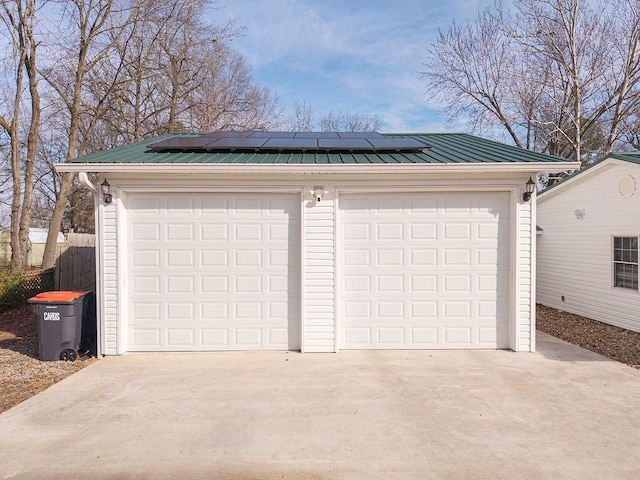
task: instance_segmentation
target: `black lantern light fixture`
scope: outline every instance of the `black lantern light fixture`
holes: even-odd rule
[[[103,197],[105,203],[108,204],[112,203],[112,196],[110,192],[110,185],[106,179],[105,179],[101,185],[100,186]]]
[[[526,202],[530,201],[536,185],[530,176],[530,179],[526,182],[525,187],[526,185],[526,190],[523,194],[523,201]]]

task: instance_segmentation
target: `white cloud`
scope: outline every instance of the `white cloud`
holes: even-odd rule
[[[318,9],[314,6],[298,0],[266,0],[248,1],[240,0],[229,4],[224,10],[245,27],[244,36],[238,42],[243,49],[245,54],[254,66],[265,65],[291,55],[314,54],[330,55],[340,52],[342,48],[339,38]]]
[[[446,2],[431,0],[353,0],[349,2],[334,0],[318,2],[310,0],[231,0],[224,12],[235,17],[239,25],[246,26],[245,35],[236,42],[254,70],[255,79],[278,92],[285,106],[290,108],[296,100],[306,101],[318,114],[332,109],[378,115],[384,123],[385,131],[412,131],[428,127],[436,129],[443,119],[433,113],[435,105],[426,98],[424,83],[419,74],[423,67],[427,46],[435,40],[438,27],[445,29],[454,17],[462,21],[466,17],[474,17],[480,9],[492,4],[492,0],[457,0]]]

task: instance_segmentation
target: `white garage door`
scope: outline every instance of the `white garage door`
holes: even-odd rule
[[[428,193],[380,194],[344,194],[340,198],[340,346],[345,349],[379,349],[502,348],[507,347],[508,286],[509,198],[507,193]]]
[[[290,194],[194,193],[145,194],[129,194],[127,199],[128,245],[128,350],[133,351],[271,350],[300,349],[299,289],[300,267],[300,235],[299,196]]]

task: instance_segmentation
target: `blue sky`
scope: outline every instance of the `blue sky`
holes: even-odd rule
[[[445,30],[454,18],[460,22],[475,18],[479,10],[493,4],[492,0],[267,0],[227,0],[224,8],[215,12],[217,17],[234,19],[238,26],[245,26],[243,34],[233,42],[244,55],[253,70],[256,83],[276,91],[285,110],[292,111],[296,99],[311,106],[316,117],[331,110],[377,114],[382,123],[382,132],[433,132],[463,128],[446,124],[446,118],[437,112],[437,106],[429,102],[424,90],[424,81],[419,74],[423,69],[426,47],[435,40],[439,27]]]

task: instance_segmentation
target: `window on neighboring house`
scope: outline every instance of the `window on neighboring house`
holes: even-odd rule
[[[639,242],[639,237],[613,237],[614,286],[629,289],[638,290]]]

